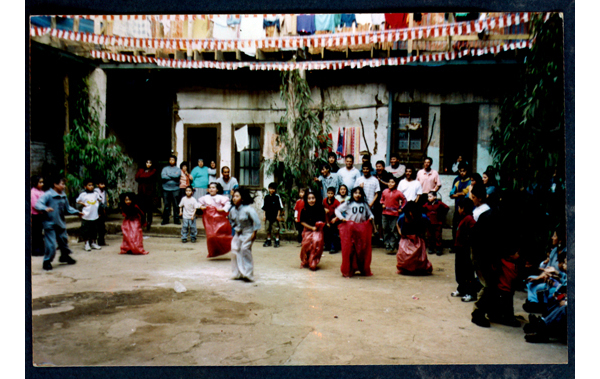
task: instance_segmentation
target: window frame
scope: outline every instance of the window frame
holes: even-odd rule
[[[239,184],[240,188],[245,188],[251,190],[262,190],[264,187],[264,178],[263,167],[264,157],[263,153],[264,141],[265,124],[238,123],[240,124],[232,124],[231,143],[232,154],[231,167],[232,176],[236,178]],[[246,125],[248,126],[249,130],[258,128],[260,130],[259,143],[259,185],[242,185],[241,180],[239,163],[240,159],[240,153],[237,151],[235,139],[235,131]]]

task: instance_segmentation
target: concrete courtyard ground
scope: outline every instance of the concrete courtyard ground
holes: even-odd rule
[[[430,256],[434,268],[433,275],[425,277],[407,277],[396,274],[395,257],[377,248],[373,250],[372,277],[343,278],[340,273],[341,254],[325,254],[316,273],[299,267],[299,244],[284,240],[280,249],[262,248],[262,240],[254,243],[255,283],[230,280],[230,254],[217,258],[207,259],[206,242],[203,238],[194,244],[182,244],[178,238],[149,236],[143,243],[150,254],[145,256],[118,255],[121,236],[112,234],[106,239],[109,246],[97,251],[88,252],[72,237],[70,242],[77,264],[71,266],[55,264],[55,270],[48,272],[42,271],[42,257],[32,257],[32,293],[33,361],[36,366],[112,366],[315,365],[508,364],[567,363],[567,345],[561,343],[529,344],[524,341],[522,329],[493,324],[491,328],[480,328],[470,322],[471,304],[449,296],[454,289],[454,255]],[[526,320],[527,316],[521,307],[526,295],[518,291],[515,296],[515,313]],[[188,290],[179,294],[173,290],[177,280]]]

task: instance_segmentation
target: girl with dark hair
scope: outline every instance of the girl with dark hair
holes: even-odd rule
[[[300,216],[300,222],[304,228],[302,236],[302,245],[300,253],[301,265],[302,268],[309,268],[314,271],[320,261],[324,247],[324,239],[323,228],[325,224],[325,213],[324,208],[313,189],[309,188],[305,192],[304,207]]]
[[[345,184],[341,184],[338,190],[338,192],[335,198],[341,204],[349,200],[350,200],[350,196],[348,192],[348,188]]]
[[[179,193],[179,200],[180,200],[186,196],[185,192],[187,187],[191,185],[194,179],[190,173],[189,174],[188,163],[184,161],[180,165],[180,169],[181,171],[179,187],[180,188]],[[198,200],[197,197],[196,200]]]
[[[367,276],[371,276],[370,264],[372,256],[371,243],[371,237],[374,224],[374,217],[368,204],[362,187],[355,187],[352,191],[350,200],[344,203],[337,208],[335,212],[336,216],[342,222],[339,227],[342,250],[342,264],[340,269],[344,277],[351,277],[358,271],[362,275]]]
[[[409,201],[405,206],[402,214],[398,219],[396,226],[400,236],[400,240],[397,256],[397,273],[407,275],[411,274],[417,275],[432,274],[432,264],[428,261],[426,247],[424,239],[429,223],[427,217],[422,214],[421,207],[413,201]]]
[[[135,194],[131,192],[120,194],[120,208],[124,217],[122,225],[123,240],[120,249],[120,254],[129,254],[144,255],[149,253],[143,249],[142,221],[144,218],[144,213],[136,203]]]
[[[151,227],[153,219],[154,199],[156,191],[157,177],[157,171],[153,166],[152,160],[148,159],[142,168],[139,168],[135,176],[135,179],[138,183],[138,196],[139,206],[143,213],[142,224],[146,224],[146,231],[149,231]]]
[[[261,226],[260,220],[255,210],[250,206],[254,201],[247,190],[237,188],[232,191],[232,200],[233,206],[230,211],[229,218],[235,234],[231,242],[232,262],[232,271],[233,275],[232,279],[242,279],[248,281],[253,281],[253,260],[251,248],[256,236],[257,231]]]
[[[202,218],[207,238],[208,257],[215,257],[225,254],[231,250],[232,230],[227,218],[229,209],[232,207],[228,197],[218,193],[222,188],[219,183],[213,182],[209,184],[208,191],[209,193],[198,200],[199,208],[203,210],[203,214]]]
[[[43,233],[43,222],[44,216],[42,212],[38,212],[34,207],[39,198],[44,194],[43,187],[44,189],[44,179],[40,176],[36,175],[31,178],[31,216],[32,250],[31,252],[32,256],[43,256],[45,248]]]
[[[455,260],[455,278],[458,285],[456,291],[451,293],[451,297],[461,297],[463,302],[475,301],[477,299],[478,283],[475,277],[475,271],[471,259],[471,254],[470,236],[471,230],[476,223],[472,215],[474,206],[473,201],[468,198],[459,199],[457,210],[461,218],[457,228],[456,239],[454,244]]]

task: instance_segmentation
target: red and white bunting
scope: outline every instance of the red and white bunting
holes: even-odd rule
[[[300,69],[309,70],[334,70],[348,68],[361,68],[368,67],[375,68],[385,66],[398,66],[418,62],[433,62],[450,61],[462,58],[466,56],[481,56],[487,54],[496,54],[504,51],[527,48],[531,48],[533,41],[516,42],[478,49],[469,49],[458,52],[448,52],[397,58],[367,59],[335,61],[274,62],[226,62],[179,60],[117,54],[100,51],[91,51],[91,57],[98,59],[104,59],[117,62],[136,63],[153,63],[160,67],[179,68],[197,68],[202,69],[206,68],[228,70],[236,70],[242,68],[249,68],[250,70],[287,71]]]
[[[384,41],[393,42],[422,39],[433,35],[434,37],[447,36],[467,35],[483,30],[491,25],[508,26],[529,21],[530,13],[511,13],[482,20],[420,27],[397,30],[370,31],[351,33],[341,33],[306,36],[272,37],[261,39],[242,40],[188,39],[139,38],[114,36],[106,36],[87,33],[73,32],[47,28],[31,27],[31,36],[37,36],[50,33],[51,36],[76,41],[90,42],[110,46],[129,46],[186,50],[191,49],[216,50],[233,50],[243,48],[264,48],[268,47],[289,48],[320,47],[338,47],[353,46]],[[130,19],[136,15],[121,15],[109,17],[118,17]],[[151,16],[154,17],[180,17],[176,16]],[[148,17],[139,15],[136,17]],[[251,17],[256,15],[243,16]]]

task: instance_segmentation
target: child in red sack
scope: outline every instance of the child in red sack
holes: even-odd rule
[[[427,196],[428,202],[423,207],[424,212],[430,220],[430,224],[427,233],[427,239],[428,253],[431,254],[435,253],[439,256],[443,255],[442,238],[442,227],[446,217],[449,207],[440,200],[437,199],[437,193],[433,191],[430,191]]]
[[[125,217],[122,224],[123,241],[120,250],[120,254],[139,254],[144,255],[149,253],[143,249],[143,242],[142,225],[141,220],[144,219],[144,213],[135,203],[135,194],[130,192],[131,193],[125,193],[120,195],[120,205],[123,216]]]
[[[300,217],[300,221],[304,228],[302,238],[302,245],[300,253],[301,265],[302,268],[309,268],[314,271],[320,261],[324,247],[324,241],[323,228],[325,224],[325,212],[322,203],[317,200],[316,194],[310,187],[306,192],[304,201],[305,205]]]
[[[358,271],[365,276],[371,276],[370,264],[372,256],[371,243],[371,236],[374,225],[374,217],[368,204],[362,187],[356,187],[352,190],[351,199],[345,202],[336,209],[335,213],[337,218],[342,222],[339,227],[342,244],[342,263],[340,269],[344,277],[351,277]]]
[[[306,192],[306,188],[300,188],[298,194],[299,199],[297,201],[294,208],[294,212],[295,224],[298,235],[297,238],[298,243],[302,242],[303,227],[300,221],[301,212],[304,208],[304,197]]]
[[[396,256],[397,260],[397,273],[405,275],[427,275],[432,273],[432,264],[428,261],[424,238],[429,225],[429,221],[426,216],[422,214],[422,209],[415,201],[408,201],[403,210],[403,214],[399,217],[396,226],[400,235],[400,239],[398,251]]]
[[[330,248],[330,254],[334,254],[338,252],[340,243],[339,239],[338,220],[335,214],[335,209],[340,205],[339,201],[335,199],[335,188],[330,186],[327,190],[327,198],[323,200],[323,204],[326,216],[324,231],[325,243],[325,249]]]

